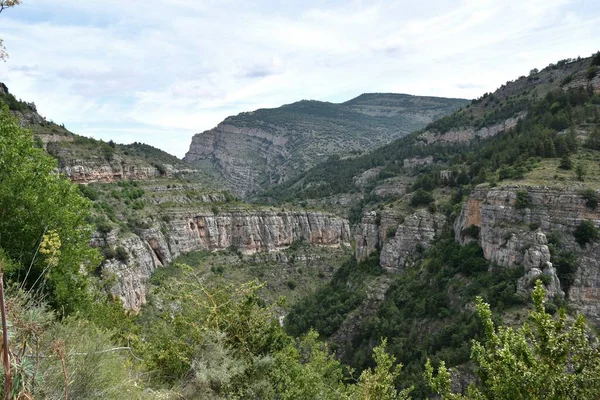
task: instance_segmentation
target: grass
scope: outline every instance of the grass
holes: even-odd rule
[[[537,167],[525,175],[524,179],[520,180],[506,180],[499,182],[499,185],[511,185],[542,186],[568,188],[579,188],[583,187],[595,189],[600,189],[600,152],[591,150],[583,150],[571,157],[574,167],[570,170],[559,169],[560,158],[543,159],[539,162]],[[576,164],[581,164],[586,172],[582,182],[578,180],[575,170]]]

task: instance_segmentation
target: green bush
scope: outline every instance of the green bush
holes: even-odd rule
[[[115,258],[120,261],[126,264],[129,260],[129,254],[125,248],[121,246],[117,246],[115,250]]]
[[[531,206],[531,198],[528,191],[526,190],[518,190],[516,194],[515,208],[519,209],[523,209],[528,208]]]
[[[599,51],[592,56],[592,60],[591,65],[594,66],[600,66],[600,51]]]
[[[415,192],[414,192],[412,196],[410,201],[410,205],[416,207],[421,206],[425,206],[435,201],[435,200],[432,194],[422,189],[419,189]]]
[[[568,170],[572,169],[573,165],[573,163],[571,159],[568,154],[565,154],[561,159],[559,164],[559,168],[561,169]]]
[[[104,256],[105,259],[112,259],[116,258],[117,254],[114,248],[110,246],[106,246],[108,247],[103,248],[102,252]]]
[[[577,226],[573,233],[576,241],[582,248],[588,243],[598,240],[600,237],[600,232],[593,222],[589,220],[584,220]]]
[[[586,200],[586,207],[591,208],[589,209],[595,210],[597,207],[600,200],[598,193],[594,190],[590,188],[588,188],[581,192],[581,196]]]

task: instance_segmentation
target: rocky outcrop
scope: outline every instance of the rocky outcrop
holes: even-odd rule
[[[405,267],[410,266],[415,259],[419,252],[429,247],[429,246],[438,233],[442,230],[446,222],[446,218],[444,214],[438,213],[431,213],[426,210],[419,210],[413,214],[406,217],[402,223],[398,225],[394,237],[388,239],[384,244],[381,250],[380,261],[381,266],[392,271],[402,271]]]
[[[244,198],[294,177],[334,155],[341,155],[370,150],[423,127],[437,117],[450,113],[466,103],[458,99],[424,98],[413,96],[390,94],[374,94],[362,96],[349,102],[338,104],[305,100],[273,109],[262,109],[227,118],[215,128],[195,135],[184,160],[222,178],[233,192]],[[356,185],[364,185],[362,179]]]
[[[222,212],[216,215],[212,211],[185,212],[171,212],[159,222],[143,221],[148,228],[139,230],[136,234],[120,239],[110,235],[105,238],[97,237],[94,244],[101,246],[121,246],[129,253],[128,261],[110,260],[103,265],[103,274],[114,277],[113,294],[121,298],[126,308],[136,311],[144,304],[148,278],[154,269],[168,265],[179,255],[197,250],[217,250],[232,249],[248,254],[265,251],[269,252],[289,247],[294,241],[303,240],[313,245],[326,246],[350,246],[350,233],[347,221],[325,213],[292,211],[288,212],[280,212],[264,210],[231,210]]]
[[[520,282],[520,291],[526,290],[532,281],[543,274],[547,275],[547,286],[552,294],[561,294],[556,271],[552,264],[546,235],[550,233],[560,237],[560,248],[577,256],[580,267],[576,273],[574,282],[569,288],[567,294],[571,303],[596,323],[600,322],[600,246],[597,242],[589,244],[582,248],[575,240],[573,232],[582,221],[593,221],[596,226],[600,225],[600,212],[586,207],[586,201],[579,193],[580,189],[568,190],[561,188],[507,186],[509,187],[489,189],[477,189],[470,195],[454,225],[456,240],[463,244],[475,239],[466,233],[473,230],[468,227],[475,226],[479,228],[479,234],[477,240],[483,249],[484,257],[502,267],[522,266],[525,270],[525,275]],[[527,193],[528,200],[517,208],[517,198],[519,194]]]
[[[432,213],[422,209],[406,217],[382,210],[379,215],[375,212],[367,213],[356,228],[355,237],[356,246],[355,255],[358,261],[363,261],[375,250],[380,250],[380,265],[388,270],[398,272],[411,264],[419,254],[419,250],[423,250],[427,248],[446,223],[446,217],[440,213]]]
[[[417,157],[405,159],[403,161],[403,167],[409,169],[414,169],[423,166],[430,165],[434,163],[434,159],[432,155],[427,157]]]
[[[190,168],[183,168],[169,164],[153,165],[151,163],[138,161],[134,159],[115,155],[110,161],[103,157],[93,156],[89,156],[85,158],[72,157],[69,151],[61,149],[54,154],[59,160],[59,170],[70,179],[73,183],[81,183],[114,182],[122,180],[149,180],[164,177],[172,176],[176,174],[192,174],[198,172]]]
[[[361,189],[366,187],[369,183],[377,179],[381,170],[381,167],[377,167],[365,171],[359,175],[358,175],[353,178],[353,182],[356,187]]]
[[[468,127],[450,130],[441,134],[434,131],[427,131],[420,135],[419,139],[423,140],[426,144],[441,143],[462,143],[471,141],[477,138],[484,139],[492,137],[511,129],[515,127],[518,121],[526,116],[526,112],[520,112],[511,118],[499,123],[490,126],[477,129],[473,127]]]
[[[355,232],[355,256],[358,261],[364,261],[370,254],[379,249],[387,238],[389,233],[395,232],[399,224],[403,221],[404,217],[393,212],[383,210],[378,212],[373,211],[365,214],[361,220],[361,223],[357,225]]]

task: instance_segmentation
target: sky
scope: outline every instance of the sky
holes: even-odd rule
[[[567,57],[588,56],[600,49],[600,0],[445,0],[397,1],[279,0],[23,0],[23,4],[0,13],[0,35],[11,57],[0,65],[0,78],[17,98],[36,103],[39,113],[79,134],[120,143],[143,142],[183,157],[194,134],[213,128],[227,116],[266,107],[275,107],[303,99],[342,102],[367,92],[389,92],[448,97],[475,98],[527,73]]]

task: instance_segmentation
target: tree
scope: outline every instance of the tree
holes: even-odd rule
[[[598,52],[594,54],[592,58],[592,61],[591,65],[594,66],[600,66],[600,51],[598,51]]]
[[[600,150],[600,127],[595,127],[589,135],[585,143],[585,147],[596,150]]]
[[[90,271],[98,265],[100,260],[98,251],[90,247],[91,228],[86,221],[89,214],[91,202],[80,194],[77,186],[55,173],[56,162],[41,149],[35,147],[32,134],[21,126],[5,107],[0,113],[0,216],[0,248],[5,259],[11,261],[5,272],[7,279],[20,283],[23,287],[46,295],[50,304],[62,313],[69,313],[83,306],[88,296],[88,278],[82,271]]]
[[[575,172],[578,180],[580,181],[584,181],[584,178],[587,172],[585,165],[581,162],[577,164],[575,168]]]
[[[559,165],[560,170],[561,169],[568,170],[572,169],[573,165],[573,163],[568,154],[564,154],[561,158]]]
[[[425,376],[433,390],[446,399],[537,399],[544,398],[557,399],[562,398],[595,399],[600,398],[600,352],[590,337],[584,317],[580,316],[573,320],[562,309],[554,319],[545,309],[546,292],[541,281],[537,280],[532,296],[534,308],[529,314],[529,321],[516,330],[511,327],[495,327],[492,321],[492,313],[489,306],[478,296],[476,304],[477,311],[485,330],[485,341],[481,343],[477,341],[473,342],[471,358],[474,363],[478,382],[470,385],[466,396],[454,393],[450,389],[451,380],[449,372],[442,361],[435,377],[431,363],[427,361]]]
[[[357,384],[350,387],[350,400],[402,400],[409,399],[409,393],[413,388],[409,388],[398,392],[395,387],[394,383],[400,373],[402,366],[401,364],[394,365],[396,358],[385,351],[387,340],[383,340],[381,344],[373,349],[373,357],[376,363],[375,369],[370,369],[364,370],[360,376]]]
[[[600,239],[600,231],[596,227],[593,221],[586,220],[580,222],[573,232],[576,241],[582,248],[588,243]]]
[[[21,4],[22,0],[0,0],[0,13],[6,9]],[[8,57],[8,53],[6,51],[5,47],[4,47],[2,39],[0,39],[0,60],[6,61]]]

